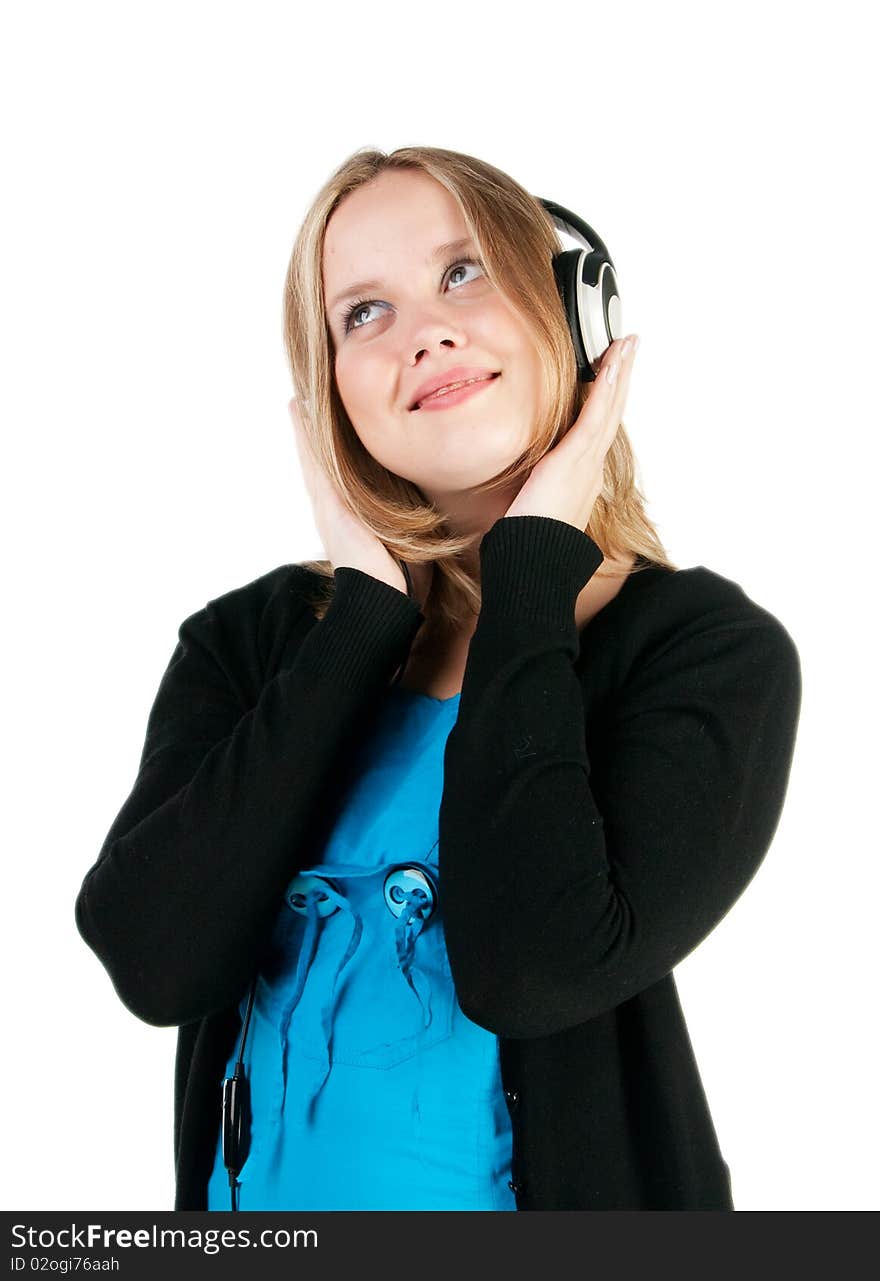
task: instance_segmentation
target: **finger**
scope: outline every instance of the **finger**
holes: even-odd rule
[[[599,375],[597,381],[604,382],[606,386],[613,389],[617,383],[617,376],[620,372],[624,347],[626,338],[614,340],[605,351]]]
[[[585,412],[604,417],[608,406],[617,389],[618,376],[621,365],[621,355],[624,339],[613,340],[603,353],[596,374],[590,386],[583,408]]]
[[[620,355],[624,340],[620,339],[612,342],[603,352],[595,379],[592,382],[579,415],[565,439],[573,435],[583,437],[593,435],[600,430],[606,421],[617,390],[617,378],[620,366]],[[613,378],[609,381],[609,374],[614,374]]]
[[[610,443],[619,428],[628,393],[632,373],[635,348],[635,335],[630,335],[628,339],[621,340],[613,345],[615,350],[609,363],[609,370],[613,370],[614,376],[612,381],[608,381],[608,373],[604,375],[607,385],[606,397],[607,431]]]
[[[628,385],[630,360],[621,356],[625,339],[619,339],[612,342],[603,354],[597,375],[591,386],[578,417],[557,448],[564,446],[573,451],[597,452],[604,455],[618,430]],[[614,373],[613,379],[609,380],[609,371]]]

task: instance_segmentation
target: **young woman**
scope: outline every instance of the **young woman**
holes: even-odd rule
[[[731,909],[767,853],[784,803],[800,707],[799,654],[784,627],[733,582],[704,567],[675,568],[644,512],[622,416],[638,342],[616,340],[597,354],[584,383],[553,267],[562,245],[543,204],[491,164],[445,149],[355,152],[318,193],[294,244],[285,293],[285,334],[296,396],[291,405],[303,474],[327,560],[282,565],[187,617],[150,713],[139,774],[76,900],[77,925],[134,1015],[156,1026],[179,1025],[175,1086],[176,1209],[417,1210],[734,1209],[729,1181],[671,973]]]

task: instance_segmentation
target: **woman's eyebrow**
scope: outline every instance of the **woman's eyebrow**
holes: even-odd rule
[[[342,291],[335,295],[330,304],[331,309],[335,309],[339,304],[349,298],[368,291],[382,290],[382,281],[370,280],[350,284]],[[460,239],[447,242],[436,247],[432,252],[428,260],[429,265],[443,258],[448,254],[459,252],[474,245],[472,237],[465,237]]]

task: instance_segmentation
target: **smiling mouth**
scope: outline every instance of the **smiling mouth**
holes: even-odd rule
[[[426,396],[411,406],[410,412],[416,412],[425,402],[438,400],[467,386],[500,378],[500,370],[492,374],[484,377],[465,380],[450,385]]]

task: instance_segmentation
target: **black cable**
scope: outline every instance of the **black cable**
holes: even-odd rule
[[[252,982],[245,1019],[239,1043],[239,1048],[236,1067],[241,1065],[243,1069],[243,1051],[253,1007],[257,982],[256,976]]]
[[[232,1078],[224,1078],[222,1089],[222,1118],[221,1125],[223,1160],[228,1174],[232,1210],[237,1211],[236,1197],[237,1177],[247,1158],[250,1144],[250,1125],[251,1117],[249,1084],[244,1070],[243,1053],[252,1012],[257,984],[256,975],[251,986],[246,1014],[239,1042],[238,1054]]]

